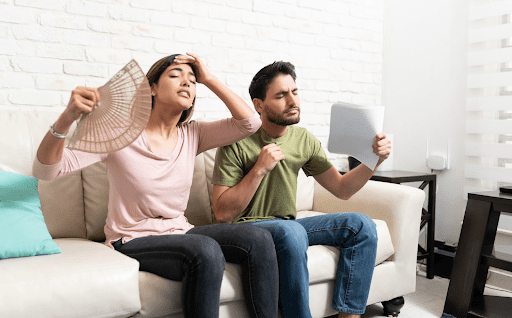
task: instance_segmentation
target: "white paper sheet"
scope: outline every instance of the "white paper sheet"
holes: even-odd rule
[[[347,154],[357,159],[369,168],[373,170],[378,163],[379,157],[373,153],[372,145],[375,141],[374,140],[375,135],[382,132],[385,106],[363,106],[341,102],[337,102],[332,106],[331,111],[330,133],[328,143],[328,148],[329,152],[334,153]]]

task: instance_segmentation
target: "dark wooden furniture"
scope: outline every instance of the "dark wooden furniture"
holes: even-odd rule
[[[449,286],[444,308],[445,313],[453,315],[458,318],[474,318],[478,317],[497,318],[512,317],[512,299],[503,297],[483,295],[489,266],[505,270],[512,271],[512,259],[510,255],[494,252],[494,245],[499,219],[501,213],[512,214],[512,194],[503,194],[498,191],[489,192],[475,193],[469,193],[465,214],[453,267]]]
[[[393,183],[398,184],[412,182],[423,182],[419,187],[423,191],[428,184],[428,201],[427,210],[423,209],[422,212],[420,231],[427,225],[427,250],[420,246],[418,246],[418,260],[427,259],[427,278],[431,279],[434,278],[434,260],[435,230],[435,216],[436,194],[436,174],[405,171],[397,170],[391,171],[376,171],[371,178],[371,180]],[[348,171],[339,171],[343,174]]]

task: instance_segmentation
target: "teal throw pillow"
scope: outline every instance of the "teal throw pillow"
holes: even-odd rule
[[[42,213],[37,186],[39,181],[34,178],[0,170],[0,259],[40,255],[60,253],[61,251],[50,235],[46,226]]]

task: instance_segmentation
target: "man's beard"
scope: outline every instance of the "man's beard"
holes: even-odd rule
[[[290,109],[288,109],[285,113],[294,109],[297,109],[299,115],[295,118],[286,119],[284,118],[284,114],[277,113],[272,110],[266,105],[265,104],[265,108],[267,119],[268,117],[269,122],[282,126],[287,126],[297,124],[300,120],[300,110],[298,107],[294,107]]]

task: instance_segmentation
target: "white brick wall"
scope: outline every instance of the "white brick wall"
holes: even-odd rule
[[[67,0],[0,0],[0,108],[49,108],[62,111],[69,99],[70,91],[78,85],[99,86],[131,59],[135,58],[146,72],[158,58],[175,53],[194,52],[203,58],[212,72],[249,103],[248,85],[254,73],[264,66],[276,60],[289,61],[296,65],[302,104],[302,119],[299,125],[308,128],[326,147],[329,130],[330,105],[338,100],[373,105],[381,103],[383,20],[383,0]],[[199,88],[195,117],[205,116],[219,118],[230,116],[225,108],[208,89]],[[338,168],[343,166],[343,156],[328,154]]]

